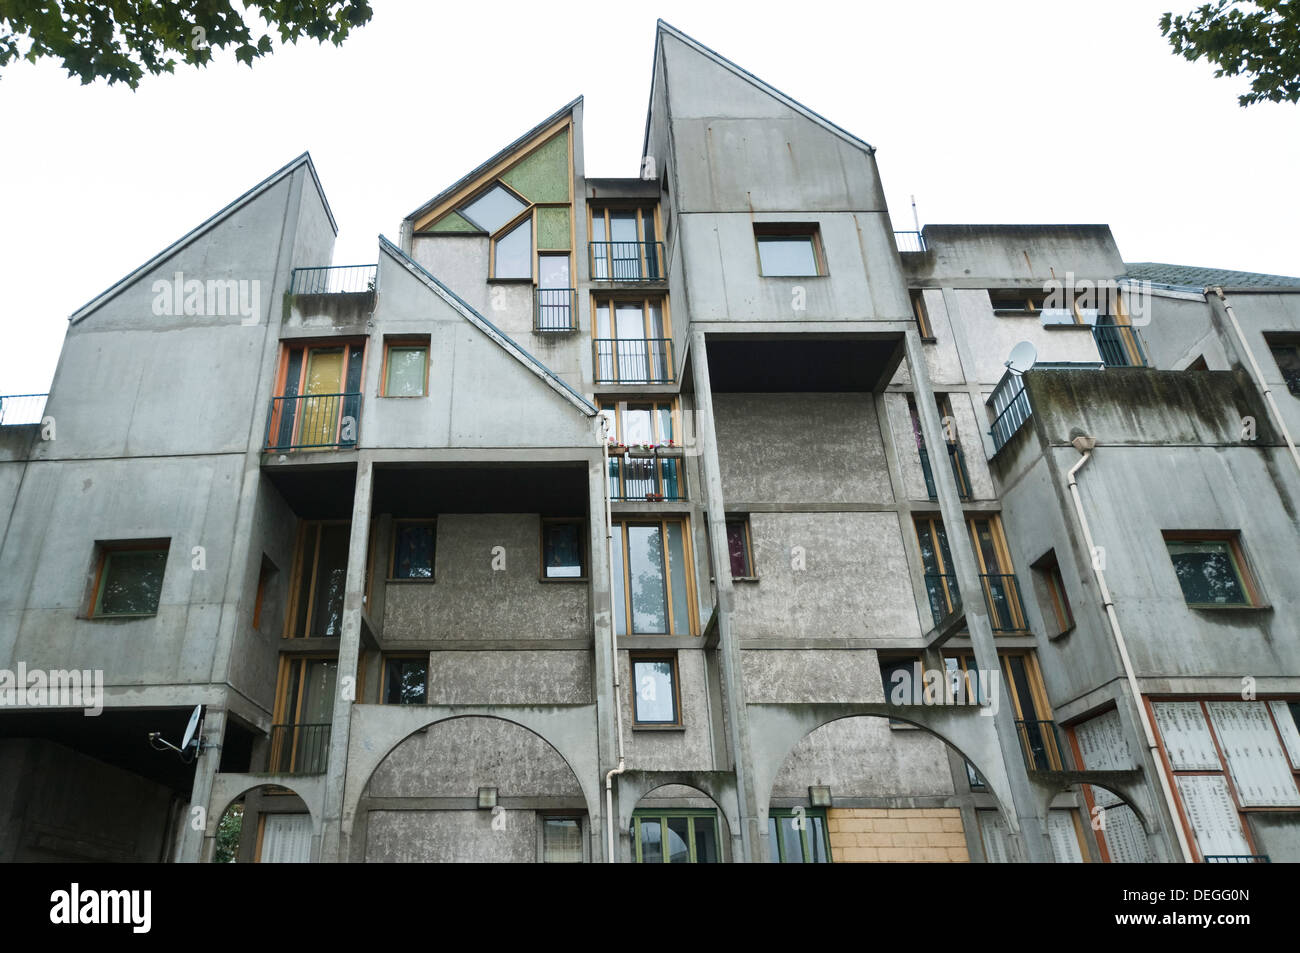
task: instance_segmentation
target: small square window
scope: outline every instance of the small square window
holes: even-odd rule
[[[726,521],[727,540],[732,578],[751,578],[755,576],[752,555],[752,548],[748,520],[744,518],[733,518]]]
[[[543,544],[542,549],[542,579],[585,580],[587,575],[583,534],[584,524],[581,520],[547,520],[542,521]]]
[[[1166,545],[1178,580],[1188,606],[1251,606],[1259,603],[1236,533],[1201,533],[1166,533]]]
[[[633,656],[631,660],[634,721],[636,725],[680,725],[676,679],[676,661],[674,656]]]
[[[158,609],[168,549],[167,545],[123,544],[101,544],[91,617],[126,617],[155,615]]]
[[[432,580],[434,575],[436,524],[431,521],[396,522],[393,529],[394,541],[390,578],[401,580]]]
[[[755,226],[755,237],[757,243],[761,275],[767,277],[804,277],[819,276],[826,273],[819,244],[817,227],[813,225],[768,224]]]
[[[581,818],[576,816],[543,816],[541,820],[542,828],[542,863],[583,863],[584,856]]]
[[[410,704],[424,704],[427,698],[428,656],[417,657],[385,657],[381,690],[381,699],[383,704],[397,705]]]
[[[428,343],[394,343],[387,344],[385,355],[384,386],[383,397],[421,397],[427,395]]]

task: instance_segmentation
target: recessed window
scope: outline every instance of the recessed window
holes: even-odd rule
[[[752,546],[748,518],[729,518],[726,523],[727,540],[732,578],[751,578],[755,576],[752,554]]]
[[[769,813],[769,836],[770,860],[774,863],[830,863],[830,858],[825,813],[822,809],[781,810],[771,809]]]
[[[665,277],[664,248],[657,235],[655,205],[637,208],[591,208],[590,251],[591,280],[636,281],[658,281]]]
[[[1300,396],[1300,341],[1284,339],[1276,339],[1271,336],[1266,336],[1270,350],[1288,389],[1293,395]]]
[[[1202,533],[1165,533],[1166,546],[1188,606],[1249,606],[1258,604],[1255,588],[1249,574],[1237,534],[1220,532]]]
[[[624,456],[621,450],[611,454],[609,478],[613,497],[620,500],[677,501],[687,498],[680,435],[675,428],[676,406],[675,400],[653,401],[601,401],[601,412],[608,422],[608,433],[615,447],[627,447],[630,451]]]
[[[1044,613],[1045,621],[1055,629],[1048,634],[1059,635],[1074,629],[1075,623],[1061,571],[1054,551],[1050,551],[1032,567],[1046,596],[1048,611]]]
[[[427,341],[386,341],[383,397],[416,397],[425,396],[427,392],[428,350]]]
[[[1043,310],[1045,297],[1042,293],[1016,289],[1017,290],[989,290],[991,306],[995,313],[1004,314],[1035,314]]]
[[[673,811],[639,810],[634,812],[631,831],[636,863],[716,863],[720,861],[718,825],[716,811]]]
[[[90,616],[97,618],[106,617],[154,616],[158,609],[168,549],[166,544],[146,544],[120,543],[100,545],[95,591]]]
[[[935,340],[924,298],[924,292],[920,289],[912,289],[909,293],[920,336],[924,340]]]
[[[542,522],[542,575],[543,579],[580,580],[587,578],[583,533],[584,523],[580,520],[547,520]]]
[[[673,381],[674,369],[671,326],[666,297],[654,296],[634,299],[594,297],[592,321],[595,343],[594,368],[597,383],[664,383]]]
[[[816,226],[802,225],[774,225],[755,225],[755,238],[757,243],[761,275],[767,277],[796,277],[819,276],[826,273],[823,265]]]
[[[381,699],[383,704],[397,705],[410,704],[425,704],[427,697],[428,655],[420,656],[385,656],[383,671],[383,684],[381,688]]]
[[[617,635],[635,634],[689,635],[695,631],[690,561],[690,545],[686,523],[679,518],[644,522],[615,522],[611,544],[612,581],[615,609],[614,626]]]
[[[432,521],[401,521],[394,523],[393,532],[394,539],[390,578],[398,580],[433,580],[434,571],[436,524]]]
[[[639,725],[680,725],[675,656],[631,656],[634,724]]]
[[[542,863],[583,863],[584,856],[581,818],[576,816],[543,816],[541,820],[542,856]]]

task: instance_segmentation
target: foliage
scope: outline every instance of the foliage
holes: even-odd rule
[[[1261,102],[1300,102],[1300,0],[1219,0],[1203,5],[1185,15],[1164,14],[1160,22],[1161,33],[1168,38],[1175,52],[1194,62],[1202,57],[1216,66],[1215,77],[1243,75],[1251,78],[1250,92],[1239,96],[1239,104],[1244,107]]]
[[[224,814],[219,824],[216,841],[215,862],[220,863],[235,863],[242,829],[244,804],[233,804]]]

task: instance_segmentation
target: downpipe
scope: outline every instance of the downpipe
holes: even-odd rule
[[[621,684],[616,635],[614,589],[611,578],[609,582],[611,671],[614,692],[612,704],[615,713],[618,766],[605,773],[607,842],[606,863],[615,863],[615,820],[613,814],[613,777],[626,771],[621,712]],[[604,552],[608,555],[612,550],[612,501],[610,479],[608,431],[608,419],[600,414],[600,437],[603,450],[604,467],[603,472],[605,512],[606,546]],[[611,573],[615,570],[611,564]]]

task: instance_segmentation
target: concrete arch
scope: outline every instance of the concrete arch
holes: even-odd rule
[[[737,802],[734,775],[729,772],[702,771],[688,772],[643,771],[629,770],[618,778],[619,841],[622,858],[630,861],[632,857],[629,833],[633,813],[645,798],[661,788],[679,786],[691,788],[712,802],[722,818],[725,829],[719,833],[728,844],[729,859],[734,860],[741,857],[740,818],[735,809]]]
[[[205,820],[203,862],[213,862],[215,855],[215,843],[221,819],[235,802],[262,788],[277,787],[289,790],[302,801],[312,823],[312,860],[317,858],[322,830],[323,806],[323,776],[278,776],[260,778],[245,774],[218,774],[215,779],[209,805],[222,805],[218,811],[209,811]]]

